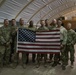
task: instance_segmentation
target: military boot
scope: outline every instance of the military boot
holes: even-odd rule
[[[74,63],[72,62],[71,61],[71,66],[69,67],[73,68],[74,67]]]

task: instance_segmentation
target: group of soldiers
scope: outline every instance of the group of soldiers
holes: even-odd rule
[[[27,28],[24,24],[24,20],[21,18],[20,17],[19,24],[20,25],[16,25],[16,20],[14,19],[11,20],[11,25],[9,25],[9,21],[8,19],[4,19],[4,24],[1,28],[0,26],[0,71],[3,67],[4,66],[9,67],[11,66],[12,68],[16,68],[19,63],[19,54],[16,49],[17,43],[17,34],[18,28],[26,28],[30,30],[37,31],[44,31],[44,30],[46,31],[53,30],[57,28],[60,30],[60,41],[61,45],[60,47],[61,51],[60,49],[60,54],[50,54],[49,52],[49,58],[50,64],[52,60],[53,62],[52,67],[54,67],[58,65],[59,64],[61,64],[63,70],[65,70],[67,65],[68,65],[69,58],[69,54],[70,52],[70,56],[71,66],[73,69],[74,65],[74,60],[75,62],[74,57],[75,51],[74,46],[76,42],[76,34],[74,30],[72,29],[71,28],[71,23],[68,23],[66,29],[63,25],[62,27],[62,21],[60,20],[53,19],[51,24],[49,24],[48,19],[44,20],[40,20],[40,25],[42,25],[38,28],[34,27],[33,21],[31,21],[30,20],[29,25]],[[44,57],[44,67],[47,67],[47,54],[32,54],[32,61],[33,63],[37,62],[36,68],[37,66],[37,69],[40,65],[40,60],[41,62]],[[22,60],[21,58],[22,63],[21,64],[23,68],[26,68],[27,63],[28,65],[29,59],[29,53],[23,52],[22,53]]]

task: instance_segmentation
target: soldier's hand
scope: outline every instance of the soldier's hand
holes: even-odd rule
[[[61,43],[61,48],[63,48],[63,45]]]
[[[16,50],[16,53],[18,53],[18,50]]]
[[[18,28],[16,28],[16,31],[18,31]]]

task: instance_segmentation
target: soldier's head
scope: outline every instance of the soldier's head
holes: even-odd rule
[[[8,19],[4,19],[4,26],[8,26],[9,24],[9,20]]]
[[[48,19],[46,19],[45,22],[45,26],[47,27],[49,23]]]
[[[56,25],[57,24],[57,20],[55,19],[53,19],[52,22],[53,25]]]
[[[19,21],[20,25],[24,25],[24,21],[21,17]]]
[[[71,28],[71,23],[67,23],[67,30],[70,30]]]
[[[44,20],[40,20],[40,22],[41,26],[45,26],[45,21]]]
[[[32,19],[29,23],[29,27],[33,27],[33,22]]]
[[[11,21],[12,26],[16,25],[16,21],[17,20],[13,19]]]
[[[59,21],[58,19],[57,24],[59,27],[62,25],[62,21],[60,20]]]

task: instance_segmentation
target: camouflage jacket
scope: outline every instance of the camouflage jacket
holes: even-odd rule
[[[45,26],[41,26],[36,30],[39,31],[49,31],[49,29]]]
[[[67,39],[67,31],[62,25],[60,28],[60,40],[63,42],[60,42],[64,45],[66,45]]]
[[[11,39],[11,29],[8,25],[7,27],[3,26],[2,26],[0,30],[1,34],[0,39],[1,42],[0,43],[3,44],[7,43],[10,42],[8,43],[12,42]]]
[[[69,45],[73,44],[73,46],[76,42],[76,34],[74,30],[70,29],[71,30],[67,30],[67,45]]]

